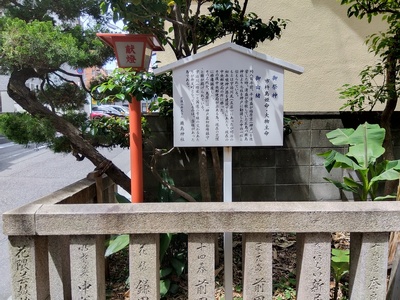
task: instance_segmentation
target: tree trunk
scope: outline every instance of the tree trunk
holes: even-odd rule
[[[83,138],[80,131],[70,123],[56,114],[52,112],[38,101],[35,94],[28,89],[25,85],[26,81],[31,78],[37,78],[41,76],[33,69],[27,68],[26,69],[16,70],[12,72],[8,86],[8,93],[12,99],[18,103],[21,107],[34,116],[41,117],[48,119],[56,130],[68,138],[76,151],[83,155],[91,161],[101,173],[106,173],[116,184],[120,186],[126,191],[130,193],[130,178],[109,160],[98,152],[88,141]]]
[[[206,148],[204,147],[199,147],[198,150],[198,161],[199,165],[200,181],[202,200],[204,202],[211,202],[211,197],[209,180],[208,176],[207,163],[207,159]]]
[[[222,202],[223,200],[223,192],[222,194],[223,186],[223,174],[221,168],[219,155],[218,150],[218,148],[212,146],[211,151],[214,171],[215,177],[215,202]]]
[[[386,72],[386,86],[388,93],[388,98],[383,112],[381,118],[381,127],[386,130],[386,134],[384,142],[385,153],[384,154],[384,159],[389,160],[394,160],[394,151],[392,137],[391,125],[391,121],[392,115],[397,105],[397,101],[396,80],[396,73],[397,63],[396,56],[392,53],[388,55],[386,63],[387,67]],[[398,184],[398,182],[392,181],[387,181],[385,185],[384,195],[392,194],[395,192]]]

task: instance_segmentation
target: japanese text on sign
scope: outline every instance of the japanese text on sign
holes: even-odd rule
[[[281,145],[283,121],[279,115],[283,115],[283,74],[278,71],[268,70],[267,74],[264,69],[260,70],[250,69],[193,69],[184,71],[182,85],[175,100],[174,115],[174,146],[244,146],[267,145]]]

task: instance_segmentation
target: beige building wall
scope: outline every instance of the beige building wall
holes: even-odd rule
[[[368,50],[364,40],[370,34],[384,29],[384,23],[377,20],[370,24],[365,20],[360,20],[353,18],[349,19],[346,14],[347,6],[341,6],[338,0],[249,0],[247,12],[254,12],[265,21],[272,17],[290,20],[280,40],[266,41],[254,50],[304,67],[305,71],[301,76],[287,72],[285,76],[284,107],[285,112],[299,112],[338,111],[344,102],[339,98],[338,89],[345,83],[355,84],[359,82],[358,75],[363,67],[374,62],[375,58]],[[157,54],[158,58],[161,62],[160,66],[172,62],[173,56],[169,51]]]

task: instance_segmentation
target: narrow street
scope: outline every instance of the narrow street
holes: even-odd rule
[[[2,170],[3,166],[7,164],[7,162],[17,159],[34,152],[44,148],[46,147],[42,145],[38,145],[36,146],[32,145],[27,147],[19,145],[16,144],[8,141],[4,141],[5,139],[5,138],[0,137],[0,171]],[[2,141],[3,141],[5,142],[3,144]]]
[[[83,178],[94,169],[92,163],[86,159],[80,162],[76,161],[72,155],[66,154],[55,154],[45,147],[26,147],[14,144],[0,137],[0,214],[26,204],[49,194],[65,186],[73,183]],[[0,273],[3,277],[0,281],[0,300],[4,300],[9,299],[11,292],[11,285],[10,270],[8,252],[8,241],[1,231],[0,238]],[[115,149],[111,151],[102,149],[101,153],[111,160],[125,172],[129,172],[129,150]],[[0,223],[1,229],[3,224],[1,218]]]

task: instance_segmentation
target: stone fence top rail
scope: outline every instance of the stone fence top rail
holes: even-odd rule
[[[296,297],[300,300],[318,299],[325,300],[330,298],[331,252],[332,232],[342,231],[350,232],[349,300],[374,299],[400,300],[400,291],[397,287],[400,255],[396,254],[391,277],[387,286],[388,246],[389,232],[400,231],[400,201],[364,202],[304,202],[244,202],[222,203],[160,203],[116,204],[114,198],[116,187],[108,178],[98,176],[93,180],[85,179],[27,205],[3,214],[3,233],[8,235],[10,254],[11,275],[13,286],[13,299],[106,299],[104,246],[107,234],[129,234],[129,271],[130,299],[160,299],[160,233],[187,233],[188,275],[187,287],[189,300],[202,299],[215,299],[215,252],[218,246],[215,233],[242,233],[243,299],[273,299],[273,232],[296,232]],[[224,276],[232,279],[232,270],[224,261]],[[232,290],[231,284],[225,283],[225,289]],[[227,253],[226,262],[233,260]]]
[[[381,232],[400,231],[400,202],[395,201],[377,202],[244,202],[222,203],[152,203],[130,204],[52,204],[34,203],[3,214],[3,230],[6,235],[84,235],[97,234],[172,233],[176,232],[199,233],[234,232],[304,232],[333,232],[337,231],[360,232]]]

